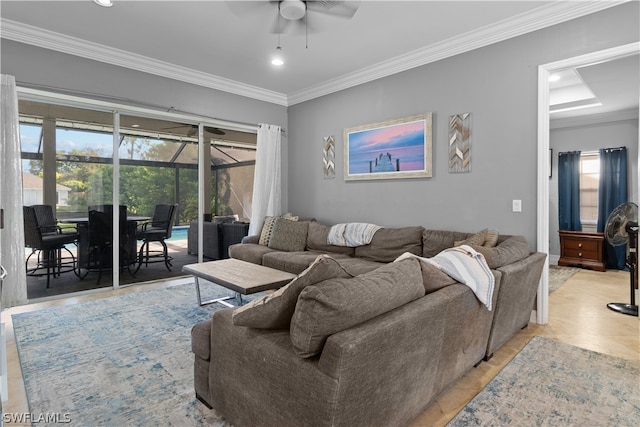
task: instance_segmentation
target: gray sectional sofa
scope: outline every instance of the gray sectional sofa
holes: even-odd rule
[[[485,359],[528,323],[546,254],[530,252],[527,240],[520,236],[500,236],[490,248],[477,240],[479,233],[431,230],[422,227],[384,228],[377,231],[369,244],[351,248],[326,244],[330,226],[308,220],[303,250],[283,250],[281,245],[260,244],[257,236],[229,248],[231,257],[299,274],[290,285],[245,307],[217,311],[211,319],[193,327],[192,336],[196,396],[235,426],[399,426],[408,424],[442,392],[473,367]],[[470,289],[415,258],[392,262],[405,251],[423,257],[432,257],[462,241],[483,254],[495,280],[491,312]]]

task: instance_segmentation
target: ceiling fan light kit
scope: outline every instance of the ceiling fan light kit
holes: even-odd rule
[[[282,0],[279,4],[279,8],[281,16],[285,19],[294,21],[300,19],[305,16],[306,10],[306,2],[299,0]]]

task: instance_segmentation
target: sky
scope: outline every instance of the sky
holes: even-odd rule
[[[100,152],[101,154],[110,156],[112,152],[113,139],[112,135],[75,130],[57,129],[56,137],[57,143],[56,151],[61,152],[68,153],[74,150],[83,150],[89,147]],[[38,149],[41,127],[38,125],[21,124],[20,128],[22,151],[35,153]]]

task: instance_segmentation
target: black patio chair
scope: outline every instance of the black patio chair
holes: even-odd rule
[[[88,242],[89,252],[87,260],[86,271],[82,277],[86,277],[89,271],[98,271],[98,278],[96,284],[100,283],[103,270],[112,268],[113,264],[112,252],[113,244],[113,205],[89,206],[88,219]],[[119,218],[119,243],[120,267],[127,269],[132,276],[135,276],[130,267],[135,261],[134,257],[127,248],[127,242],[129,241],[131,231],[127,221],[127,209],[125,205],[120,205],[118,210]]]
[[[76,234],[79,232],[74,228],[64,229],[60,227],[58,221],[55,216],[53,206],[49,205],[31,205],[35,211],[37,221],[43,233],[48,234],[52,233],[55,234]]]
[[[44,223],[39,223],[38,209],[34,206],[23,206],[25,241],[25,246],[32,249],[25,262],[26,274],[30,276],[40,277],[47,276],[46,288],[50,288],[50,276],[57,277],[63,273],[72,271],[79,276],[76,266],[76,258],[66,245],[77,243],[78,232],[70,232],[62,233],[55,222],[55,218],[51,221],[53,217],[52,210],[48,213],[46,208],[39,208],[41,218]],[[31,257],[37,253],[36,266],[29,268],[29,262]]]
[[[171,238],[173,224],[177,210],[178,205],[158,204],[155,208],[153,217],[151,221],[140,226],[136,234],[137,239],[143,241],[138,254],[138,264],[136,273],[144,262],[146,268],[149,263],[159,262],[163,262],[168,270],[171,271],[171,261],[173,258],[168,255],[168,249],[165,240]],[[154,242],[162,244],[162,250],[150,250],[149,245]]]

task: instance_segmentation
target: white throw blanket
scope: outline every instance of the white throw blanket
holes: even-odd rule
[[[476,296],[487,308],[490,312],[492,309],[492,299],[495,282],[495,278],[488,265],[483,255],[467,245],[460,246],[446,249],[441,252],[432,258],[425,258],[406,252],[396,259],[395,262],[408,257],[416,257],[422,262],[432,264],[457,281],[466,285],[473,291]]]
[[[333,245],[351,247],[355,247],[370,244],[375,233],[383,227],[374,224],[362,223],[342,223],[331,226],[326,243]]]

